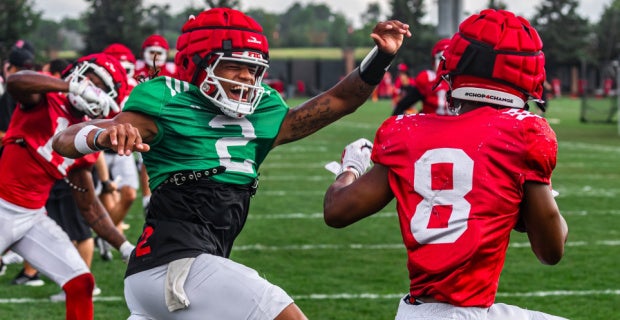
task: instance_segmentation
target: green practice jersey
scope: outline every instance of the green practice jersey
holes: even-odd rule
[[[168,77],[158,77],[135,86],[122,110],[147,114],[154,119],[158,128],[158,133],[150,143],[151,151],[142,154],[149,177],[149,185],[153,190],[174,172],[184,170],[202,170],[218,166],[226,166],[226,172],[210,177],[215,181],[234,184],[248,184],[257,178],[259,167],[272,147],[283,120],[288,111],[288,106],[274,89],[264,85],[266,91],[253,114],[240,118],[227,117],[208,99],[201,93],[199,88],[187,82]]]

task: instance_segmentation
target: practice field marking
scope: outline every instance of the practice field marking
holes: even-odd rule
[[[64,301],[60,301],[52,302],[49,298],[45,299],[19,298],[11,298],[9,299],[0,299],[0,304],[11,304],[34,303],[46,303],[44,302],[51,303],[65,303]],[[124,301],[124,297],[116,296],[111,296],[107,297],[101,296],[93,297],[93,301],[98,302],[115,302]]]
[[[597,188],[587,185],[576,188],[567,188],[560,185],[556,189],[560,194],[557,198],[564,198],[576,196],[583,198],[614,198],[620,196],[620,188]],[[322,199],[325,194],[325,189],[304,190],[300,189],[273,190],[261,189],[259,181],[258,195],[267,196],[297,196],[301,197],[314,196],[319,197]],[[333,181],[333,177],[326,178],[322,178],[319,176],[309,176],[311,177],[299,178],[297,182],[302,181],[313,181],[317,182],[326,181]],[[281,180],[278,178],[265,178],[265,180]],[[291,181],[289,180],[281,179],[284,181]]]
[[[316,212],[314,213],[292,213],[270,214],[254,214],[250,213],[248,217],[249,220],[276,220],[283,219],[281,220],[298,219],[323,219],[323,212]],[[612,209],[608,210],[594,210],[590,211],[586,210],[573,210],[561,211],[564,216],[577,216],[600,215],[620,215],[620,210],[615,210]],[[394,212],[381,212],[368,217],[371,218],[394,218],[398,215]]]
[[[580,291],[566,290],[546,291],[524,292],[498,292],[496,296],[502,298],[519,297],[541,297],[564,296],[582,296],[605,295],[620,295],[620,289],[606,289],[602,290],[586,290]],[[368,300],[391,299],[401,299],[406,293],[385,294],[367,293],[339,293],[337,294],[320,294],[298,295],[291,295],[294,300],[341,300],[364,299]],[[48,299],[10,298],[12,299],[0,299],[0,304],[44,303],[65,303],[63,302],[53,302]],[[124,297],[114,296],[108,297],[98,297],[92,298],[96,302],[115,302],[124,301]]]
[[[404,250],[404,245],[401,243],[389,243],[385,244],[318,244],[296,245],[291,245],[277,246],[258,244],[242,245],[236,246],[232,249],[235,251],[298,251],[311,250],[349,250],[353,249],[364,250],[376,250],[395,249]],[[566,246],[571,247],[579,247],[595,245],[596,246],[620,246],[620,240],[616,240],[610,239],[590,242],[586,241],[570,241],[566,243]],[[528,248],[531,246],[529,242],[515,242],[509,244],[509,247],[516,248]]]
[[[569,290],[549,291],[525,292],[517,292],[513,293],[507,292],[498,292],[496,296],[508,298],[511,297],[539,297],[562,296],[578,296],[601,295],[620,295],[620,290],[616,289],[606,289],[602,290],[595,290],[573,291]],[[359,294],[345,293],[341,293],[339,294],[321,294],[299,295],[290,295],[296,300],[340,300],[363,299],[373,300],[376,299],[399,299],[405,296],[406,293],[394,294],[386,294],[364,293]]]
[[[620,147],[614,146],[593,144],[577,142],[569,142],[571,141],[565,142],[559,141],[558,143],[559,149],[577,150],[594,151],[603,152],[616,153],[620,154]]]

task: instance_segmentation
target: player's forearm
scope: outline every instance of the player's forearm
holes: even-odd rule
[[[94,192],[89,189],[85,192],[80,192],[78,189],[73,192],[77,204],[81,214],[94,232],[113,246],[118,249],[126,239],[118,230],[114,224],[108,213],[98,199]]]
[[[105,210],[100,202],[96,201],[88,210],[81,211],[84,218],[94,231],[98,235],[117,249],[127,240],[124,235],[119,232],[108,213]]]
[[[59,132],[53,137],[52,146],[55,152],[56,152],[64,157],[76,159],[83,156],[87,153],[81,153],[76,144],[76,138],[79,133],[85,136],[85,142],[87,147],[95,152],[97,148],[95,147],[94,142],[95,135],[97,130],[104,120],[95,120],[72,125],[60,132]],[[88,126],[90,125],[89,130],[81,131]]]
[[[345,172],[340,174],[337,179],[327,190],[324,197],[324,221],[329,227],[340,228],[345,227],[356,221],[348,216],[350,209],[349,201],[346,195],[346,190],[342,190],[355,181],[356,179],[355,175],[351,172]]]
[[[27,106],[35,105],[40,101],[41,95],[50,92],[64,92],[68,91],[68,83],[60,79],[51,77],[29,70],[25,70],[13,74],[7,78],[7,90],[15,100]]]
[[[72,192],[78,208],[85,220],[98,235],[107,241],[117,249],[127,240],[118,230],[107,212],[99,200],[94,190],[94,185],[90,168],[77,168],[70,171],[67,179],[72,187]]]

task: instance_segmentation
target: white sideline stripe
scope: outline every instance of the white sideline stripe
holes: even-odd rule
[[[498,292],[496,297],[539,297],[562,296],[579,296],[602,295],[620,295],[620,289],[606,289],[604,290],[596,290],[574,291],[566,290],[548,291],[526,292],[517,292],[513,293],[505,292]],[[337,294],[321,294],[299,295],[291,295],[294,300],[341,300],[364,299],[368,300],[387,299],[399,299],[405,296],[406,293],[388,294],[363,293],[359,294],[344,293]],[[0,304],[40,303],[65,303],[63,302],[53,302],[49,299],[12,298],[10,299],[0,299]],[[114,302],[123,301],[124,297],[114,296],[108,297],[96,297],[92,300],[96,302],[100,301],[105,302]]]
[[[574,291],[567,290],[551,291],[525,292],[517,292],[513,293],[507,292],[498,292],[496,296],[499,297],[538,297],[561,296],[576,296],[599,295],[620,295],[620,290],[616,289],[606,289],[604,290],[596,290]],[[299,295],[292,295],[292,298],[296,300],[340,300],[363,299],[371,300],[380,299],[400,299],[406,295],[406,293],[394,294],[386,294],[364,293],[359,294],[343,293],[338,294],[321,294]]]
[[[318,250],[332,250],[355,249],[372,250],[395,249],[404,249],[404,245],[402,243],[392,244],[318,244],[296,245],[272,246],[260,244],[256,244],[235,246],[232,250],[239,251],[282,251],[286,250],[293,251]],[[599,241],[590,242],[584,241],[570,241],[566,243],[566,246],[573,247],[578,247],[594,245],[599,246],[620,246],[620,240],[601,240]],[[509,247],[516,248],[530,248],[530,242],[516,242],[509,244]]]

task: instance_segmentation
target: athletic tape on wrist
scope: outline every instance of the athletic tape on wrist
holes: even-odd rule
[[[359,74],[363,81],[371,85],[376,85],[380,83],[385,73],[388,69],[395,56],[390,54],[385,53],[379,50],[376,45],[367,55],[360,64],[359,69]]]
[[[74,138],[74,146],[78,152],[84,155],[92,153],[99,151],[94,149],[91,149],[87,142],[87,137],[89,133],[93,130],[102,129],[98,127],[93,125],[87,125],[78,131]]]
[[[343,173],[348,172],[350,172],[354,174],[355,175],[355,179],[358,179],[360,175],[360,172],[356,169],[352,167],[344,167],[346,168],[342,168],[341,172],[336,176],[336,181]]]

